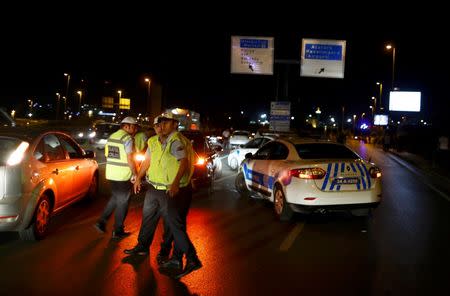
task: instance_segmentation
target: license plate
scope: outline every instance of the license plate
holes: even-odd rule
[[[339,185],[354,184],[358,184],[360,182],[359,178],[338,178],[340,179],[335,179],[335,184]]]

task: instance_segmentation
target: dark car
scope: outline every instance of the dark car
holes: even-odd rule
[[[120,129],[120,124],[114,123],[102,122],[104,123],[97,123],[94,128],[95,128],[95,133],[93,137],[93,141],[92,146],[100,150],[104,149],[106,142],[110,135]]]
[[[222,163],[219,157],[218,152],[222,149],[218,148],[213,149],[205,136],[201,132],[197,131],[182,131],[182,134],[190,140],[191,140],[196,156],[195,163],[195,168],[194,173],[192,178],[194,189],[208,188],[212,190],[213,180],[221,175],[222,169]]]

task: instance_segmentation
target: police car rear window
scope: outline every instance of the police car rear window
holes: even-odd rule
[[[300,158],[305,159],[358,159],[359,157],[352,151],[346,147],[341,145],[313,143],[314,144],[296,144],[295,146]]]

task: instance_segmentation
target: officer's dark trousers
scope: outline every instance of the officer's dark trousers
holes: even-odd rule
[[[188,259],[195,259],[197,256],[196,251],[189,238],[186,231],[186,213],[192,199],[192,190],[190,186],[182,188],[176,196],[170,197],[167,195],[165,190],[155,190],[151,185],[150,188],[146,193],[143,209],[143,214],[141,228],[139,234],[138,241],[142,246],[147,247],[151,245],[153,238],[160,216],[163,218],[165,225],[167,225],[173,236],[176,252],[180,254],[184,253]],[[170,232],[166,234],[170,235]]]
[[[192,192],[187,199],[179,200],[173,203],[173,207],[176,208],[179,213],[180,218],[182,218],[183,228],[186,232],[186,221],[190,206],[192,198]],[[173,234],[168,222],[164,222],[163,240],[161,244],[161,253],[168,255],[170,252],[174,239]],[[176,244],[174,247],[173,258],[178,259],[180,262],[183,256],[183,253]]]
[[[100,221],[105,223],[115,209],[115,215],[114,231],[122,231],[124,226],[123,226],[128,210],[129,202],[131,194],[132,183],[129,181],[115,181],[109,180],[110,185],[111,189],[111,197],[106,206],[100,218]]]

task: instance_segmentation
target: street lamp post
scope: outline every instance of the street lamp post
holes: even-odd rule
[[[116,109],[116,113],[118,113],[120,108],[120,101],[122,92],[123,91],[119,90],[117,92],[119,96],[118,97],[118,103]]]
[[[373,107],[371,104],[370,108],[372,109],[372,118],[375,111],[376,113],[377,103],[377,98],[373,96],[372,97],[373,102],[374,100]]]
[[[145,78],[145,82],[147,83],[147,97],[146,108],[146,112],[151,115],[151,106],[150,93],[151,79],[149,78]]]
[[[70,78],[70,74],[66,73],[64,73],[64,77],[65,76],[67,77],[66,92],[66,101],[69,97],[69,90]]]
[[[382,106],[382,83],[380,82],[375,83],[378,85],[379,85],[379,101],[378,103],[380,111],[382,111],[383,107]]]
[[[395,82],[395,66],[396,52],[396,48],[390,44],[388,44],[387,46],[386,44],[386,49],[391,50],[392,48],[392,55],[393,59],[392,66],[392,76],[391,89],[394,90],[395,85],[394,80]]]
[[[55,119],[57,120],[59,119],[60,107],[60,99],[61,97],[59,92],[57,92],[56,95],[56,114]]]
[[[82,91],[78,90],[80,91],[77,91],[77,93],[79,96],[79,103],[78,110],[80,114],[81,117],[81,109],[82,95]]]

